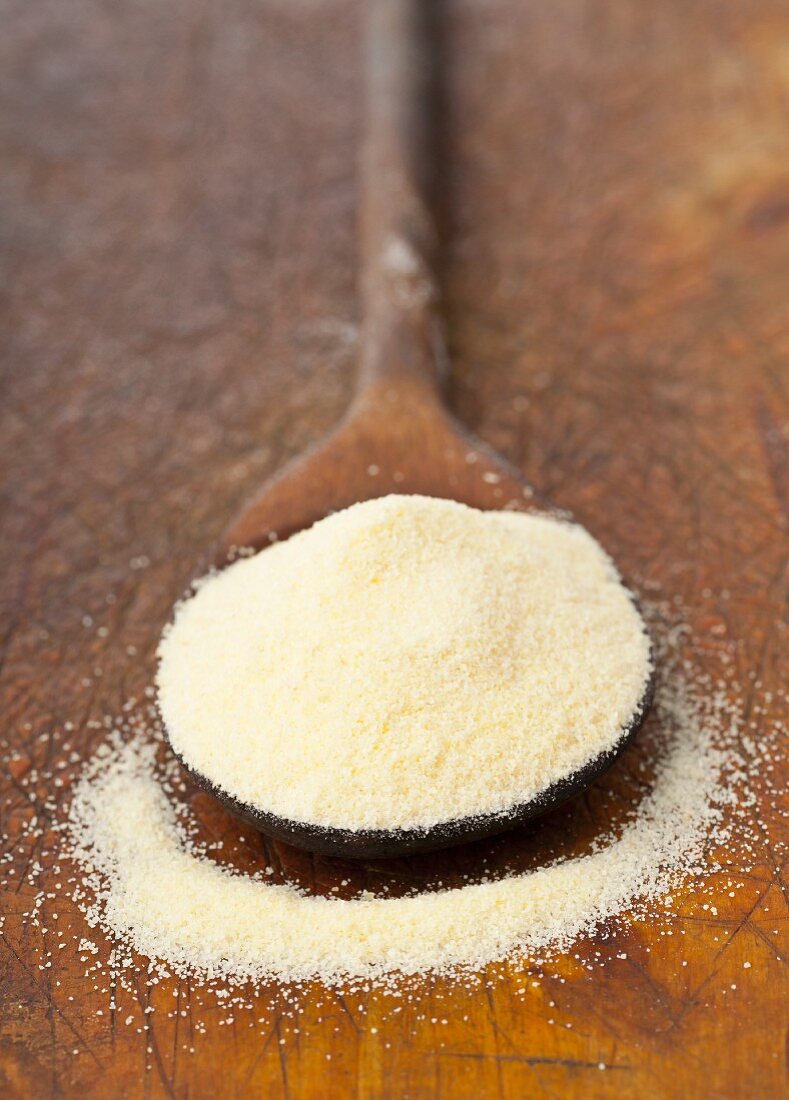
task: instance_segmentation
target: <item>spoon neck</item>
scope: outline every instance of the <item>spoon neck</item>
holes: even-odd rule
[[[361,163],[360,220],[361,299],[363,314],[359,391],[380,387],[412,393],[420,389],[435,400],[439,398],[448,363],[438,307],[439,295],[435,273],[438,236],[429,203],[434,183],[434,139],[435,67],[433,63],[431,6],[420,0],[371,0],[366,10],[366,124]]]
[[[442,321],[435,308],[424,303],[410,308],[402,303],[391,303],[386,296],[376,293],[371,296],[362,327],[357,397],[361,398],[380,393],[398,394],[401,399],[418,399],[440,404],[448,371],[448,360]]]

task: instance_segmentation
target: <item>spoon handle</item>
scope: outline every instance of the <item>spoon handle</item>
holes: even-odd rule
[[[360,222],[362,325],[361,364],[357,395],[362,398],[382,393],[395,400],[407,390],[412,395],[435,398],[439,394],[447,357],[437,305],[438,293],[434,270],[438,235],[429,207],[434,167],[433,121],[435,68],[431,40],[432,4],[423,0],[367,0],[366,9],[366,120],[361,166]]]

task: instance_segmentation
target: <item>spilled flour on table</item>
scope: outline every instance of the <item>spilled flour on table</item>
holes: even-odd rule
[[[648,737],[653,760],[647,792],[633,802],[621,824],[597,838],[583,856],[548,861],[527,872],[400,897],[364,894],[351,898],[313,896],[288,883],[274,884],[267,871],[245,875],[217,861],[211,847],[197,839],[197,826],[183,800],[183,773],[166,748],[151,706],[130,706],[121,722],[106,722],[109,738],[80,772],[69,808],[52,806],[60,839],[57,893],[38,893],[29,916],[35,927],[46,898],[70,896],[111,953],[82,937],[79,948],[90,975],[107,974],[107,989],[134,989],[141,978],[151,984],[171,976],[205,982],[231,1011],[253,1007],[255,991],[275,982],[291,989],[313,979],[345,993],[378,987],[398,998],[438,974],[468,984],[495,981],[495,962],[528,974],[583,938],[615,939],[618,926],[647,919],[658,922],[671,912],[672,895],[690,889],[695,902],[714,895],[712,877],[731,869],[728,847],[738,850],[738,871],[746,870],[761,827],[751,783],[757,776],[771,798],[770,776],[782,731],[777,725],[756,737],[754,713],[744,713],[730,653],[723,648],[703,653],[705,669],[718,662],[718,673],[702,672],[686,654],[687,630],[680,625],[667,626],[665,604],[660,615],[650,611],[659,675],[653,718],[641,736]],[[32,883],[42,868],[34,862],[28,873]],[[48,951],[40,968],[53,965]]]
[[[241,875],[215,863],[190,835],[188,816],[176,810],[168,784],[168,769],[156,765],[156,739],[111,740],[87,767],[76,789],[67,830],[69,856],[85,870],[85,888],[77,894],[90,922],[148,957],[164,960],[177,975],[197,974],[232,982],[303,981],[315,979],[334,985],[353,979],[385,979],[388,975],[476,971],[497,960],[551,949],[559,950],[625,911],[639,915],[683,878],[706,871],[705,843],[725,843],[729,827],[723,824],[722,806],[734,801],[730,744],[738,729],[737,713],[724,689],[702,679],[693,684],[676,666],[661,678],[655,703],[662,740],[652,788],[618,835],[600,837],[587,855],[548,864],[526,874],[399,898],[365,896],[348,900],[308,895],[291,885],[273,885],[262,876]]]
[[[409,897],[342,899],[313,896],[219,867],[192,841],[172,806],[157,769],[152,744],[115,742],[89,766],[76,791],[71,820],[71,856],[90,870],[88,882],[97,900],[87,906],[88,919],[147,956],[167,960],[177,974],[221,975],[232,980],[318,980],[334,984],[353,978],[377,978],[395,971],[411,975],[429,970],[443,973],[459,967],[478,969],[515,951],[567,947],[575,938],[634,904],[655,898],[681,876],[701,870],[704,839],[714,830],[718,840],[724,839],[720,808],[726,793],[719,780],[726,755],[713,747],[708,727],[676,686],[667,686],[659,702],[665,719],[676,724],[651,792],[618,838],[602,839],[593,853],[513,877]]]

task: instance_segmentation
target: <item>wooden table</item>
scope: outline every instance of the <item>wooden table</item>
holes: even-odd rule
[[[196,983],[163,982],[153,993],[119,994],[115,1012],[85,972],[71,936],[86,932],[72,905],[59,906],[69,945],[39,970],[47,935],[21,918],[34,892],[23,876],[52,838],[32,844],[17,835],[33,811],[23,788],[31,766],[57,763],[62,743],[37,739],[71,721],[70,741],[84,755],[103,735],[85,726],[145,690],[160,629],[202,552],[253,487],[333,425],[351,392],[355,351],[355,152],[359,128],[358,5],[342,2],[90,0],[8,0],[2,38],[4,341],[1,734],[11,746],[0,804],[19,886],[3,892],[0,1090],[5,1097],[513,1097],[778,1097],[784,1088],[786,886],[779,860],[766,838],[734,899],[717,879],[718,917],[699,915],[689,883],[669,938],[654,921],[629,925],[612,941],[597,937],[555,962],[537,986],[500,976],[475,993],[426,982],[422,1006],[382,1020],[382,996],[305,995],[300,1035],[276,1011],[256,1028],[244,1012],[233,1024]],[[448,398],[459,416],[600,536],[627,572],[686,602],[697,639],[732,648],[742,682],[778,687],[785,552],[789,240],[789,8],[776,0],[610,1],[446,3],[445,288],[453,366]],[[348,870],[271,845],[264,853],[280,873],[325,890]],[[354,885],[428,879],[440,864],[355,868]],[[560,819],[599,828],[603,811],[593,797]],[[223,815],[202,797],[193,802],[208,827],[229,832]],[[773,836],[782,823],[765,798],[757,811]],[[447,875],[479,854],[446,856]],[[45,854],[42,885],[51,884],[54,856]],[[149,996],[151,1031],[136,1031]],[[759,731],[770,719],[746,699]],[[608,965],[584,969],[599,949]],[[264,844],[248,835],[254,863]]]

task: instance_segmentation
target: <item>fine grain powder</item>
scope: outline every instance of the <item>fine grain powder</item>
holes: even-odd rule
[[[733,790],[723,779],[734,763],[728,742],[738,728],[726,692],[705,679],[693,690],[676,668],[662,678],[656,700],[659,756],[651,789],[621,829],[599,837],[588,855],[550,863],[529,873],[401,898],[364,896],[348,900],[307,895],[291,885],[272,885],[261,875],[243,875],[217,863],[193,840],[189,817],[171,788],[172,765],[156,765],[156,738],[112,739],[87,767],[75,792],[68,828],[68,853],[85,871],[77,897],[91,924],[100,926],[118,942],[167,963],[170,973],[208,977],[230,983],[320,980],[328,985],[429,972],[461,975],[496,960],[560,949],[626,910],[632,917],[687,875],[713,870],[705,855],[705,844],[728,839],[721,808],[735,805]]]
[[[189,766],[244,803],[287,819],[348,829],[426,828],[442,821],[500,811],[529,799],[615,745],[642,702],[651,669],[649,641],[641,619],[611,560],[584,528],[549,517],[508,512],[483,513],[454,502],[415,496],[392,496],[354,506],[199,583],[194,595],[182,603],[159,648],[159,706],[173,747]],[[366,949],[354,965],[363,966],[379,954],[378,907],[341,909],[266,892],[266,929],[280,928],[285,939],[294,908],[308,906],[326,922],[364,920]],[[127,754],[115,762],[123,797],[149,800],[169,875],[182,858],[163,803],[139,784],[140,761]],[[442,923],[436,930],[435,961],[464,953],[461,933],[434,909],[449,903],[425,899],[423,917],[402,916],[403,950],[388,945],[403,964],[412,920]],[[491,936],[507,940],[511,933],[486,914],[498,911],[498,887],[473,895]],[[318,966],[317,948],[300,937],[292,965],[305,973]],[[524,900],[538,928],[545,905],[528,886]],[[222,888],[236,893],[260,887],[222,879]]]
[[[353,978],[480,967],[511,952],[563,946],[639,898],[660,893],[677,873],[697,861],[706,832],[719,817],[717,775],[723,760],[702,728],[686,725],[660,765],[654,790],[619,837],[590,855],[549,866],[529,874],[410,897],[343,900],[305,895],[292,887],[269,885],[263,879],[235,874],[209,860],[191,844],[155,774],[151,744],[118,744],[97,760],[79,785],[72,812],[77,855],[95,867],[93,883],[99,902],[94,918],[151,958],[164,958],[181,974],[192,971],[260,981],[273,978],[295,981],[318,978],[329,984]],[[666,699],[667,708],[683,703]]]
[[[232,853],[244,848],[241,829],[225,819],[227,843],[220,852],[213,829],[192,816],[183,772],[163,742],[162,729],[150,704],[129,701],[119,719],[88,720],[88,728],[109,735],[92,759],[83,765],[70,744],[72,727],[39,735],[47,768],[30,768],[20,779],[20,790],[33,792],[44,781],[51,792],[39,809],[31,792],[31,815],[17,843],[33,845],[22,883],[9,868],[0,886],[35,890],[22,917],[43,936],[37,966],[48,970],[70,943],[61,920],[55,944],[45,936],[69,898],[76,902],[97,942],[78,923],[72,935],[91,987],[108,995],[109,1009],[121,1011],[121,990],[137,1005],[142,983],[149,991],[172,976],[189,979],[193,1014],[204,993],[216,997],[225,1012],[220,1025],[249,1016],[249,1026],[266,1028],[285,1013],[293,1033],[303,1037],[302,981],[315,978],[326,986],[325,1000],[378,989],[395,1008],[443,997],[430,975],[445,975],[447,996],[458,981],[468,987],[496,982],[500,969],[562,982],[560,957],[577,938],[595,937],[573,953],[587,969],[604,965],[616,948],[620,925],[648,919],[653,935],[683,937],[686,919],[717,922],[722,896],[746,898],[769,841],[776,860],[784,858],[785,840],[764,818],[782,819],[774,777],[786,730],[765,716],[774,700],[751,671],[748,704],[736,667],[737,642],[711,633],[691,646],[674,601],[645,604],[656,649],[658,679],[655,706],[645,729],[616,772],[595,784],[594,803],[609,791],[624,810],[588,844],[555,850],[538,824],[523,837],[527,846],[545,836],[544,858],[525,871],[499,866],[500,879],[489,879],[485,857],[461,887],[400,897],[363,893],[345,898],[312,896],[287,877],[275,885],[270,866],[242,874]],[[64,814],[59,793],[66,776],[74,794]],[[278,999],[260,1016],[262,994]],[[56,856],[45,882],[42,859]],[[141,1031],[149,1026],[133,1014],[125,1016]]]

